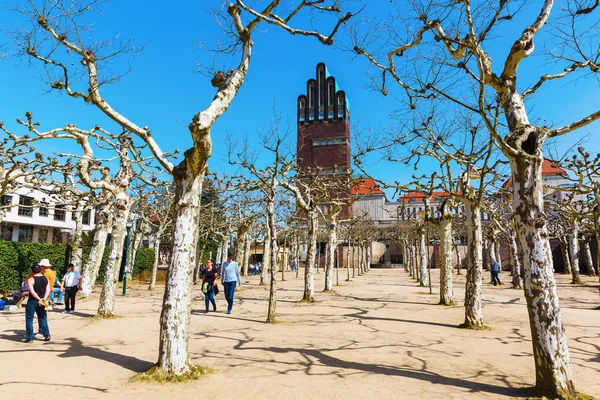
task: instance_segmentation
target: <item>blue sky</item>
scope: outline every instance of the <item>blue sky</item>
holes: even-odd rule
[[[220,1],[182,1],[151,6],[141,0],[112,1],[103,8],[103,17],[94,18],[94,36],[102,38],[118,35],[124,38],[132,38],[145,49],[137,56],[122,58],[113,66],[119,70],[129,65],[134,69],[119,85],[104,87],[104,95],[112,105],[140,125],[151,127],[158,142],[167,150],[178,148],[183,151],[191,145],[187,124],[196,112],[206,107],[215,93],[207,77],[197,73],[197,61],[210,64],[213,57],[196,45],[200,41],[209,44],[220,34],[214,19],[205,9],[220,6]],[[323,46],[311,38],[293,37],[273,27],[263,26],[262,32],[254,36],[255,44],[251,67],[245,83],[229,110],[215,125],[212,133],[214,150],[209,166],[215,172],[225,167],[226,135],[255,137],[256,133],[271,122],[273,104],[291,122],[295,135],[296,97],[304,91],[306,80],[314,75],[316,63],[324,61],[351,101],[353,123],[381,130],[391,125],[390,114],[400,106],[391,96],[385,97],[368,88],[365,73],[370,67],[366,62],[336,48]],[[46,128],[73,122],[85,127],[97,124],[111,126],[100,112],[85,104],[54,92],[48,93],[41,80],[42,71],[37,64],[30,68],[27,62],[8,57],[0,61],[0,119],[10,124],[27,110],[33,111],[36,119]],[[561,124],[582,117],[596,110],[600,99],[597,80],[569,80],[549,84],[527,105],[533,118],[544,118]],[[374,176],[387,181],[409,179],[413,169],[404,166],[379,163],[369,168]],[[540,60],[527,60],[519,72],[521,78],[535,79],[541,72],[560,72],[563,65],[543,66]],[[495,57],[503,57],[522,28],[517,20],[515,30],[500,31],[509,41],[500,47],[487,49]],[[0,26],[18,26],[24,20],[5,10],[0,10]],[[382,17],[387,12],[379,1],[368,1],[364,14]],[[597,123],[575,136],[562,139],[559,148],[565,148],[582,135],[600,129]],[[10,37],[0,32],[0,43],[7,43],[4,50],[11,50]],[[591,152],[599,152],[598,140],[591,140],[586,145]],[[221,63],[229,68],[236,64],[224,58]],[[297,21],[306,28],[308,19]],[[329,21],[317,21],[323,25]]]

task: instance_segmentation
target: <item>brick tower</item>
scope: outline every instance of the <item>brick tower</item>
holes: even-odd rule
[[[335,78],[331,76],[324,63],[319,63],[316,67],[316,79],[312,78],[307,81],[307,92],[298,97],[297,114],[298,129],[297,146],[297,153],[299,165],[305,169],[318,168],[325,174],[350,173],[350,134],[349,121],[350,117],[349,104],[344,91],[339,89]]]

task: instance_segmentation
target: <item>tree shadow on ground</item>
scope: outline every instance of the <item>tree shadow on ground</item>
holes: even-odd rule
[[[294,364],[293,369],[278,372],[282,374],[297,371],[298,367],[302,368],[306,375],[322,375],[322,373],[315,372],[313,368],[321,366],[334,368],[329,374],[335,374],[340,375],[340,370],[350,373],[355,372],[361,372],[389,376],[396,376],[425,381],[435,384],[467,389],[469,392],[497,394],[515,398],[530,397],[533,393],[533,387],[519,388],[512,387],[507,377],[498,376],[497,378],[505,382],[507,386],[502,386],[490,383],[478,382],[463,378],[446,376],[429,370],[425,367],[418,369],[411,367],[394,366],[378,364],[370,364],[344,360],[325,353],[346,349],[345,346],[335,349],[320,349],[289,347],[257,346],[247,347],[248,340],[240,340],[234,349],[242,351],[256,351],[279,354],[297,353],[306,361]],[[479,371],[473,378],[485,375],[486,371]],[[275,358],[267,362],[278,362]],[[230,358],[236,358],[232,354]]]
[[[109,351],[94,347],[84,345],[81,340],[74,338],[65,338],[66,344],[62,341],[40,342],[42,347],[36,346],[35,342],[28,344],[23,344],[23,348],[12,350],[0,350],[0,353],[19,352],[55,352],[59,358],[89,357],[112,363],[126,369],[136,372],[142,372],[147,370],[155,364],[151,362],[139,359],[135,357]],[[16,342],[21,342],[25,335],[25,331],[21,330],[13,330],[11,334],[0,334],[0,339],[8,340]],[[65,346],[69,346],[65,349],[57,349],[48,347]]]
[[[63,382],[59,383],[30,382],[22,381],[11,381],[9,382],[0,383],[0,387],[10,385],[28,385],[26,386],[35,385],[52,386],[63,389],[68,389],[72,388],[81,389],[87,389],[97,391],[97,392],[108,393],[108,389],[89,386],[68,384]]]

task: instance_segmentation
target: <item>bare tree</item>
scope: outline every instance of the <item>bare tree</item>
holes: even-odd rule
[[[562,127],[552,128],[530,122],[525,102],[547,82],[569,76],[575,72],[598,73],[597,22],[592,16],[599,9],[596,2],[567,2],[552,20],[554,0],[546,0],[533,20],[513,43],[507,43],[504,35],[495,35],[498,26],[515,20],[514,15],[525,8],[513,8],[511,2],[471,4],[468,0],[453,5],[411,2],[408,10],[403,10],[387,29],[375,30],[372,36],[365,38],[355,28],[353,50],[369,60],[380,73],[379,90],[387,94],[386,78],[391,78],[403,91],[410,106],[416,108],[421,100],[438,104],[452,102],[480,117],[490,134],[510,163],[513,182],[513,199],[519,254],[523,264],[523,284],[529,312],[536,372],[536,389],[543,395],[560,398],[573,398],[577,395],[573,382],[567,342],[553,272],[543,200],[542,151],[546,140],[570,133],[599,119],[600,110]],[[544,75],[524,91],[516,72],[524,59],[535,53],[534,38],[548,22],[555,27],[549,33],[554,36],[553,48],[546,53],[552,60],[565,66],[562,72]],[[508,47],[500,76],[492,69],[492,56],[484,49],[494,45]],[[500,108],[503,113],[502,125],[495,124]],[[587,46],[578,46],[585,41]]]

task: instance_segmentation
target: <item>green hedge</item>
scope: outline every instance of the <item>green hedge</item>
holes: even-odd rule
[[[9,291],[18,289],[21,283],[30,273],[31,266],[39,262],[42,258],[47,258],[60,275],[64,272],[68,258],[69,247],[63,244],[58,244],[15,242],[10,242],[0,241],[0,291]]]
[[[150,248],[146,248],[144,249],[138,249],[136,253],[133,270],[133,275],[135,279],[141,271],[151,270],[153,266],[154,262],[154,249]]]
[[[12,242],[0,241],[0,292],[10,292],[19,288],[21,284],[30,273],[31,266],[37,263],[44,258],[48,258],[61,277],[64,272],[70,251],[70,246],[63,244],[54,244],[26,242]],[[135,260],[133,273],[135,278],[142,271],[151,269],[154,261],[154,249],[138,249]],[[103,254],[102,265],[99,272],[98,282],[103,282],[104,268],[107,261],[109,249],[108,243]],[[84,248],[83,255],[85,261],[89,252],[87,248]]]

